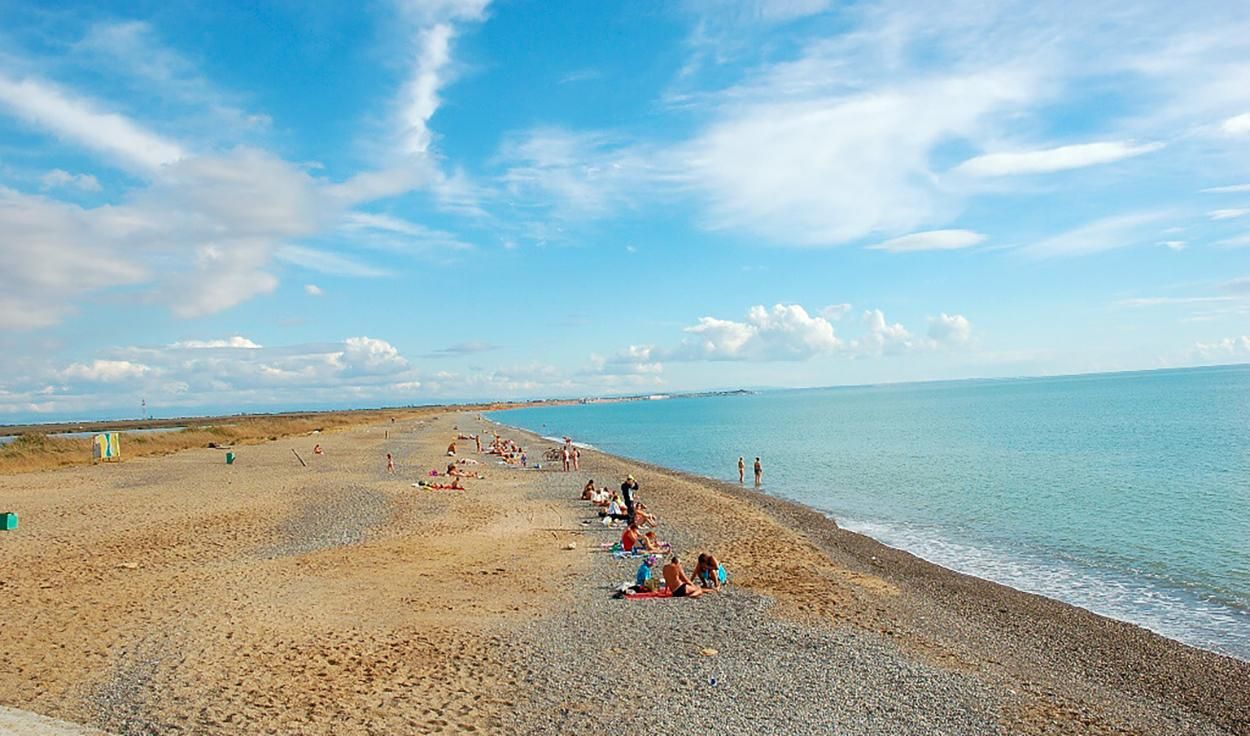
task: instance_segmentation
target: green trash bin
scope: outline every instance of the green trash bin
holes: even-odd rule
[[[231,465],[234,463],[236,456],[234,452],[226,452],[226,464]]]
[[[0,530],[16,530],[18,527],[18,515],[13,512],[4,512],[0,514]]]

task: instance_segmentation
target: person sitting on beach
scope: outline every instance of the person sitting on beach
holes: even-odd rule
[[[658,522],[658,517],[649,513],[646,506],[640,502],[636,502],[633,511],[633,520],[637,522],[640,526],[649,526],[653,528],[657,526]]]
[[[654,566],[659,563],[659,558],[655,555],[648,555],[640,565],[636,573],[635,584],[632,590],[637,593],[657,591],[660,587],[659,580],[654,573]]]
[[[674,597],[697,597],[702,593],[701,589],[694,585],[685,574],[678,557],[674,555],[669,563],[665,565],[662,571],[666,586]]]
[[[449,445],[446,452],[447,456],[456,456],[456,442],[453,440]]]
[[[611,503],[611,497],[606,488],[597,488],[590,499],[591,503],[597,506],[606,507]]]
[[[313,451],[314,455],[323,455],[324,451],[319,443],[315,445]]]
[[[695,578],[702,587],[717,590],[721,589],[722,566],[716,558],[709,553],[700,553],[694,572]]]
[[[580,499],[589,501],[594,497],[596,490],[593,479],[590,479],[584,487]]]
[[[623,534],[621,541],[624,552],[633,552],[635,547],[640,544],[642,536],[636,524],[630,523]]]

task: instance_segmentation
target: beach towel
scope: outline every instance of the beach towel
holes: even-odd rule
[[[636,600],[662,598],[671,598],[672,596],[669,589],[665,588],[658,591],[651,591],[639,593],[625,593],[623,597],[627,600]]]

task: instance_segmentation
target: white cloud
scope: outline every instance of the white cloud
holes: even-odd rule
[[[408,368],[408,361],[401,356],[396,348],[384,340],[366,337],[352,337],[345,340],[342,360],[344,365],[351,374],[392,374]]]
[[[399,252],[430,251],[464,251],[473,250],[473,246],[449,232],[435,229],[391,215],[356,212],[350,212],[345,217],[340,230],[355,234],[356,242],[369,247]]]
[[[1241,184],[1207,188],[1200,190],[1205,193],[1235,193],[1250,192],[1250,183],[1245,184]]]
[[[307,295],[315,297],[320,297],[325,294],[324,290],[318,285],[309,283],[304,286],[304,290]]]
[[[73,174],[62,169],[54,169],[43,175],[40,180],[42,187],[45,191],[50,189],[64,187],[74,188],[84,191],[99,192],[102,188],[98,180],[94,175],[86,174]]]
[[[1250,113],[1245,113],[1228,118],[1223,121],[1220,126],[1221,131],[1229,135],[1238,136],[1250,134]]]
[[[677,176],[707,203],[704,225],[711,229],[743,229],[772,239],[800,245],[835,245],[880,231],[908,230],[935,220],[946,220],[959,206],[939,185],[930,164],[932,150],[943,141],[977,134],[992,118],[1026,103],[1035,93],[1031,75],[1009,67],[963,74],[931,75],[862,91],[824,91],[798,100],[779,98],[776,89],[788,89],[801,82],[790,77],[798,74],[810,85],[812,75],[824,69],[833,79],[841,78],[841,59],[822,59],[811,68],[781,69],[746,90],[728,90],[714,123],[676,151]]]
[[[153,372],[152,368],[144,364],[123,360],[94,360],[89,364],[75,363],[70,365],[62,372],[62,376],[67,379],[76,379],[93,382],[111,383],[133,379],[141,378]]]
[[[889,324],[882,310],[875,309],[864,312],[862,319],[866,332],[853,344],[853,351],[859,355],[894,355],[906,352],[916,347],[916,342],[910,332],[900,323]]]
[[[1237,248],[1250,246],[1250,234],[1242,235],[1216,241],[1216,244],[1221,246]]]
[[[0,72],[0,106],[6,107],[17,117],[28,123],[88,149],[110,156],[125,165],[144,170],[155,169],[182,159],[186,154],[179,145],[143,128],[120,114],[103,111],[99,103],[68,93],[49,83],[29,78],[16,81]]]
[[[1154,225],[1170,215],[1166,212],[1143,212],[1107,217],[1093,221],[1022,248],[1021,252],[1031,257],[1042,258],[1062,256],[1082,256],[1139,244],[1148,238]]]
[[[984,154],[965,161],[955,168],[956,172],[976,176],[1003,176],[1048,173],[1114,162],[1159,150],[1163,147],[1163,143],[1134,144],[1129,142],[1112,141],[1072,145],[1040,150]]]
[[[1119,306],[1136,307],[1166,306],[1173,305],[1190,305],[1236,301],[1236,297],[1206,296],[1200,297],[1148,297],[1121,299],[1114,303]]]
[[[841,319],[852,310],[852,305],[848,303],[839,303],[823,307],[819,312],[821,316],[830,321],[836,321]]]
[[[1250,360],[1250,336],[1242,336],[1225,338],[1211,343],[1197,342],[1191,352],[1195,359],[1205,362],[1216,362]]]
[[[883,250],[896,253],[969,248],[982,242],[986,239],[983,234],[968,230],[952,229],[948,230],[938,230],[915,233],[868,246],[871,250]]]
[[[971,324],[967,318],[960,314],[950,315],[942,313],[937,317],[929,319],[928,336],[939,346],[956,346],[968,343],[971,337],[972,331]]]
[[[1166,241],[1162,241],[1158,244],[1174,251],[1180,251],[1185,249],[1187,245],[1187,242],[1182,240],[1168,240]]]
[[[400,5],[401,10],[416,28],[411,74],[403,88],[398,102],[400,126],[401,150],[409,155],[419,157],[429,152],[434,137],[428,124],[441,104],[440,91],[447,84],[456,21],[477,21],[483,18],[489,0],[455,2],[405,2]]]
[[[1212,220],[1222,220],[1239,218],[1250,213],[1250,209],[1244,208],[1230,208],[1226,209],[1220,209],[1209,212],[1208,215]]]
[[[189,340],[172,343],[169,347],[177,349],[219,349],[223,348],[234,349],[261,349],[262,346],[243,336],[236,335],[226,339],[202,340]]]
[[[804,360],[836,350],[840,344],[831,323],[825,318],[811,315],[800,305],[777,304],[770,310],[761,305],[754,306],[748,312],[746,321],[739,322],[708,317],[700,318],[699,323],[683,330],[692,336],[684,341],[678,349],[664,356],[673,360],[755,360],[759,361]]]

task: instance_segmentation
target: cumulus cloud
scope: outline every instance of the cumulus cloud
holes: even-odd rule
[[[1185,249],[1187,245],[1187,242],[1182,240],[1168,240],[1157,243],[1173,251],[1181,251]]]
[[[1194,345],[1192,356],[1197,360],[1204,362],[1231,362],[1245,360],[1250,360],[1250,336],[1240,336],[1238,337],[1229,337],[1213,342],[1207,343],[1199,342]]]
[[[912,350],[917,344],[910,332],[900,323],[889,323],[881,309],[873,309],[865,312],[861,318],[866,332],[853,343],[854,353],[862,356],[885,355],[895,355]]]
[[[985,235],[970,230],[951,229],[920,232],[896,238],[868,246],[869,249],[893,252],[910,252],[940,250],[951,250],[971,247],[985,241]]]
[[[967,318],[960,314],[950,315],[943,313],[929,320],[928,336],[937,346],[952,346],[963,345],[969,342],[972,332],[971,324]]]
[[[310,283],[304,285],[304,291],[308,296],[317,297],[324,296],[325,293],[322,287],[315,284]]]
[[[975,176],[1004,176],[1047,173],[1109,163],[1156,151],[1163,147],[1163,143],[1134,144],[1129,142],[1113,141],[1062,146],[1040,150],[984,154],[965,161],[955,168],[955,172]]]
[[[836,350],[840,343],[831,323],[823,317],[810,315],[800,304],[778,304],[770,309],[758,304],[749,310],[745,321],[740,322],[709,317],[700,318],[698,324],[685,328],[688,338],[667,358],[677,360],[803,360]]]

